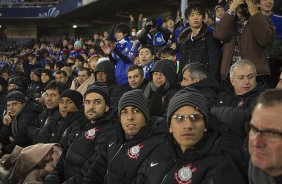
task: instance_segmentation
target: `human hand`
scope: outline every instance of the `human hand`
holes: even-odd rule
[[[10,125],[12,122],[12,118],[9,113],[9,111],[3,118],[3,124],[8,125]]]
[[[248,10],[251,16],[259,12],[257,5],[253,2],[255,0],[246,0],[246,3],[248,7]]]
[[[104,44],[106,43],[102,41],[100,42],[100,46],[101,50],[105,53],[103,54],[109,55],[110,54],[112,50],[108,45],[109,44]]]
[[[132,14],[131,13],[129,17],[131,22],[135,21],[134,20],[134,18]]]
[[[245,0],[233,0],[230,5],[230,8],[229,8],[232,12],[236,12],[236,10],[240,5],[245,3]]]

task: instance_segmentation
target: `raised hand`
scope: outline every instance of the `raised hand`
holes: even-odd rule
[[[248,7],[249,12],[251,16],[259,12],[257,5],[254,3],[254,0],[246,0],[246,3]]]

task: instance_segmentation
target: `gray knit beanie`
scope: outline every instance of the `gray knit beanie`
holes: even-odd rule
[[[178,92],[172,97],[168,106],[167,113],[167,119],[168,127],[170,127],[171,118],[174,113],[180,108],[184,106],[191,106],[193,107],[200,112],[201,112],[204,117],[204,119],[207,127],[208,113],[208,107],[206,99],[196,90],[195,89],[190,87],[187,87],[182,90]]]
[[[27,98],[22,92],[14,90],[11,91],[7,94],[6,99],[7,103],[9,101],[19,101],[23,103],[26,103],[27,102]]]
[[[119,118],[122,109],[128,106],[133,106],[137,108],[142,112],[145,117],[146,121],[146,123],[149,123],[150,118],[149,111],[149,107],[147,99],[145,98],[144,91],[140,89],[134,89],[136,90],[132,90],[125,93],[123,95],[120,99],[118,105],[118,112]]]

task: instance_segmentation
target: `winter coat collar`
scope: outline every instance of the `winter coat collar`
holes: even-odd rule
[[[190,26],[184,30],[179,36],[179,41],[180,43],[184,43],[190,41],[191,39],[192,30]],[[198,40],[202,38],[207,34],[208,30],[208,26],[204,23],[203,23],[201,28],[198,34],[199,35],[197,35],[194,37],[193,38],[194,42],[196,40]]]

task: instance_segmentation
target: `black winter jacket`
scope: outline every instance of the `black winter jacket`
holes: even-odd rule
[[[107,173],[105,179],[105,183],[109,184],[116,183],[123,184],[134,183],[138,173],[139,168],[140,169],[152,152],[165,142],[164,140],[164,136],[161,132],[157,132],[154,128],[153,130],[150,126],[144,126],[132,139],[126,140],[119,137],[117,141],[109,144],[107,155],[108,159],[108,168]]]
[[[206,99],[208,103],[208,106],[211,107],[215,105],[216,104],[217,96],[217,95],[219,91],[219,85],[218,81],[212,78],[207,78],[191,85],[191,87],[192,87],[198,90]]]
[[[36,139],[37,143],[60,143],[60,145],[64,148],[68,147],[67,146],[66,144],[68,144],[66,139],[67,139],[69,132],[73,129],[78,129],[82,121],[83,123],[85,119],[85,117],[84,119],[83,112],[76,112],[68,113],[67,118],[63,118],[59,112],[55,113],[54,116],[50,117],[48,123],[39,130],[38,134]]]
[[[105,150],[107,146],[110,139],[115,135],[115,131],[113,127],[114,120],[113,115],[109,112],[104,114],[102,118],[98,120],[94,123],[86,122],[86,124],[76,135],[65,156],[62,157],[58,165],[55,170],[48,174],[45,179],[45,183],[62,183],[64,180],[67,183],[80,183],[80,176],[76,176],[80,173],[80,171],[89,158],[94,160],[99,157],[101,150]]]
[[[2,145],[2,151],[5,153],[11,153],[16,145],[23,147],[24,147],[28,146],[32,144],[32,140],[27,136],[27,126],[28,128],[30,122],[38,116],[42,111],[42,110],[41,106],[36,103],[31,101],[32,102],[27,102],[18,115],[13,118],[11,125],[3,125],[1,129],[0,136],[0,142]],[[14,141],[11,141],[10,137],[12,137]]]
[[[170,171],[166,175],[161,183],[162,184],[178,184],[182,183],[197,184],[238,184],[242,184],[247,183],[239,170],[231,158],[215,145],[216,140],[218,136],[215,134],[209,135],[204,135],[204,136],[200,142],[196,144],[194,148],[187,149],[184,153],[178,152],[179,157]]]
[[[265,82],[261,81],[258,81],[256,87],[252,90],[248,92],[243,95],[236,95],[233,87],[230,83],[226,82],[223,86],[223,91],[219,93],[217,98],[217,102],[216,106],[239,107],[237,108],[246,109],[253,108],[255,104],[257,98],[259,94],[268,88],[268,86]]]
[[[41,128],[48,124],[50,118],[59,113],[59,110],[57,106],[56,108],[52,109],[46,109],[40,114],[35,118],[33,119],[27,128],[27,133],[28,137],[32,140],[33,144],[35,144],[39,141],[37,141],[37,136],[39,132],[40,128]]]
[[[216,79],[220,78],[219,77],[219,68],[220,64],[221,56],[220,42],[213,37],[212,29],[210,28],[205,24],[203,24],[198,34],[191,41],[191,35],[192,31],[190,27],[186,28],[179,36],[179,40],[178,47],[180,51],[181,56],[180,65],[180,71],[182,71],[183,67],[187,64],[195,62],[199,62],[203,63],[206,67],[208,72],[208,77],[212,77]]]

